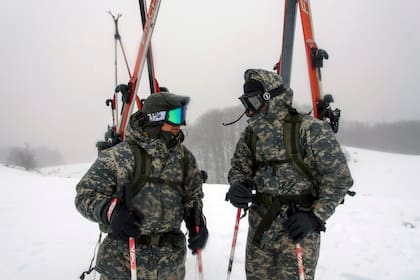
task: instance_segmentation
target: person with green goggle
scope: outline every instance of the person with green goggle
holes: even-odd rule
[[[142,109],[132,115],[126,132],[124,141],[100,152],[97,159],[76,187],[77,194],[75,201],[76,207],[83,216],[106,227],[108,234],[99,247],[95,269],[101,274],[101,280],[116,279],[130,279],[130,259],[127,245],[129,238],[135,238],[137,263],[136,270],[141,279],[168,279],[181,280],[185,278],[185,266],[187,247],[195,254],[205,247],[209,235],[203,213],[203,194],[202,185],[207,175],[197,167],[195,156],[182,143],[185,138],[180,126],[186,126],[186,109],[189,102],[189,97],[177,95],[167,92],[160,92],[149,96],[142,104]],[[132,183],[137,171],[136,166],[144,167],[148,175],[147,179],[142,180],[140,186],[133,186],[129,195],[126,186]],[[133,145],[143,152],[143,161],[139,161]],[[188,241],[180,228],[183,221],[188,231]],[[119,198],[116,207],[112,202],[115,197]]]

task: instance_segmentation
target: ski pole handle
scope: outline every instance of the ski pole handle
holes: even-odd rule
[[[137,280],[137,265],[136,265],[135,238],[133,237],[129,237],[129,250],[130,264],[131,276],[131,280]],[[110,220],[111,215],[117,204],[118,200],[118,198],[114,198],[111,200],[111,204],[109,208],[108,207],[107,216],[108,220]]]
[[[302,251],[299,241],[295,246],[295,250],[297,259],[298,269],[298,274],[299,280],[305,280],[305,276],[303,262]],[[289,206],[291,211],[291,214],[293,214],[297,212],[296,203],[292,202]]]
[[[133,237],[129,237],[128,243],[129,247],[130,268],[131,274],[131,280],[137,280],[137,272],[136,255],[136,251],[135,238]],[[124,186],[125,203],[127,207],[131,214],[134,210],[133,201],[133,194],[132,192],[133,188],[131,183],[126,183]]]

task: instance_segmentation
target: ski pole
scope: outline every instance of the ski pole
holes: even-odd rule
[[[136,253],[135,238],[133,237],[129,237],[128,243],[129,247],[129,257],[131,276],[131,280],[137,280],[137,270],[136,257]],[[126,183],[124,187],[125,201],[127,207],[131,214],[134,211],[133,200],[132,186],[130,183]]]
[[[119,42],[120,46],[123,56],[128,73],[129,76],[131,76],[131,73],[127,58],[123,44],[121,40],[121,37],[119,33],[118,22],[119,18],[123,15],[121,14],[116,15],[118,16],[114,16],[109,10],[108,12],[112,17],[114,21],[115,28],[115,32],[114,36],[115,42],[114,46],[115,58],[114,65],[115,63],[115,84],[117,85],[117,59],[117,42]]]
[[[239,224],[241,216],[241,208],[238,208],[237,210],[236,223],[235,221],[234,231],[231,248],[230,256],[228,265],[227,280],[229,280],[231,275],[232,268],[234,257],[236,245],[237,238],[239,226]]]
[[[135,243],[135,238],[133,237],[129,237],[128,245],[129,245],[130,268],[131,272],[131,280],[137,280],[136,262]],[[117,199],[116,197],[111,200],[111,204],[109,208],[108,209],[107,214],[108,220],[110,220],[112,213],[116,206],[118,202],[118,197]],[[126,198],[128,197],[127,192],[127,190],[129,190],[127,184],[125,188],[126,192]],[[131,204],[128,205],[129,209],[131,205]],[[131,202],[126,201],[129,203]]]
[[[108,13],[112,16],[114,23],[115,27],[114,42],[114,67],[115,83],[115,87],[113,88],[116,88],[118,84],[118,68],[117,49],[117,42],[120,38],[120,36],[118,30],[118,21],[121,16],[121,13],[116,16],[114,16],[109,10]],[[111,105],[112,112],[113,128],[114,129],[116,129],[116,126],[118,122],[118,108],[116,96],[115,97],[116,93],[114,91],[114,94],[113,99],[107,99],[106,101],[106,105],[109,106]]]
[[[129,240],[129,246],[130,264],[131,276],[131,280],[137,280],[137,273],[136,268],[137,270],[136,262],[135,243],[135,239],[134,237],[130,237]]]
[[[299,280],[305,280],[304,267],[303,262],[302,251],[299,241],[295,246],[295,251],[297,259],[298,269],[298,274]],[[289,206],[291,211],[291,213],[296,213],[297,211],[295,202],[291,202]]]
[[[298,266],[298,270],[299,280],[305,280],[304,268],[303,264],[302,251],[300,244],[301,243],[297,243],[296,246],[296,253]]]
[[[201,248],[197,248],[196,253],[197,251],[197,259],[198,265],[199,279],[202,280],[203,280],[203,270],[202,263]],[[196,233],[199,234],[199,226],[196,226],[195,229]]]
[[[193,205],[195,212],[194,210],[195,215],[194,220],[195,218],[195,231],[197,234],[197,236],[200,232],[200,226],[199,228],[200,220],[200,213],[198,210],[198,206],[197,202],[194,202]],[[196,248],[198,266],[199,278],[201,280],[203,280],[203,270],[202,263],[201,248]]]
[[[131,78],[131,72],[128,63],[127,58],[120,34],[119,35],[118,21],[122,14],[115,15],[108,11],[108,12],[112,17],[114,22],[115,28],[114,39],[114,63],[115,71],[114,69],[115,75],[115,88],[117,88],[118,82],[118,61],[117,49],[118,41],[124,58],[125,64],[127,68],[128,74]],[[111,105],[113,116],[112,114],[113,120],[113,128],[116,132],[117,131],[118,119],[118,100],[116,97],[117,92],[114,92],[114,94],[113,99],[109,99],[105,102],[107,106]]]

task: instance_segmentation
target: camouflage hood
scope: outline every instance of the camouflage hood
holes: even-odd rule
[[[248,120],[248,123],[252,125],[253,123],[257,122],[261,119],[265,119],[269,121],[273,121],[276,119],[284,119],[288,112],[288,108],[292,106],[293,98],[293,92],[289,87],[284,93],[271,99],[267,104],[267,109],[255,115]],[[274,72],[261,69],[250,69],[245,71],[244,76],[245,81],[252,79],[259,81],[263,86],[265,91],[268,92],[273,90],[279,87],[283,84],[282,80],[280,76]]]

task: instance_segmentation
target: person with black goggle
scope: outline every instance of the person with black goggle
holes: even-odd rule
[[[255,80],[251,79],[244,84],[244,94],[238,98],[244,106],[246,110],[245,112],[248,117],[250,117],[259,112],[265,105],[268,101],[277,96],[285,92],[286,89],[282,85],[279,87],[269,91],[265,91],[265,90],[260,82]]]
[[[282,85],[272,90],[266,91],[260,81],[249,79],[243,86],[244,90],[244,94],[239,97],[239,99],[245,108],[245,110],[236,120],[226,123],[221,123],[226,126],[234,124],[240,120],[245,113],[250,118],[267,106],[264,105],[273,98],[282,94],[286,91],[286,88]]]

